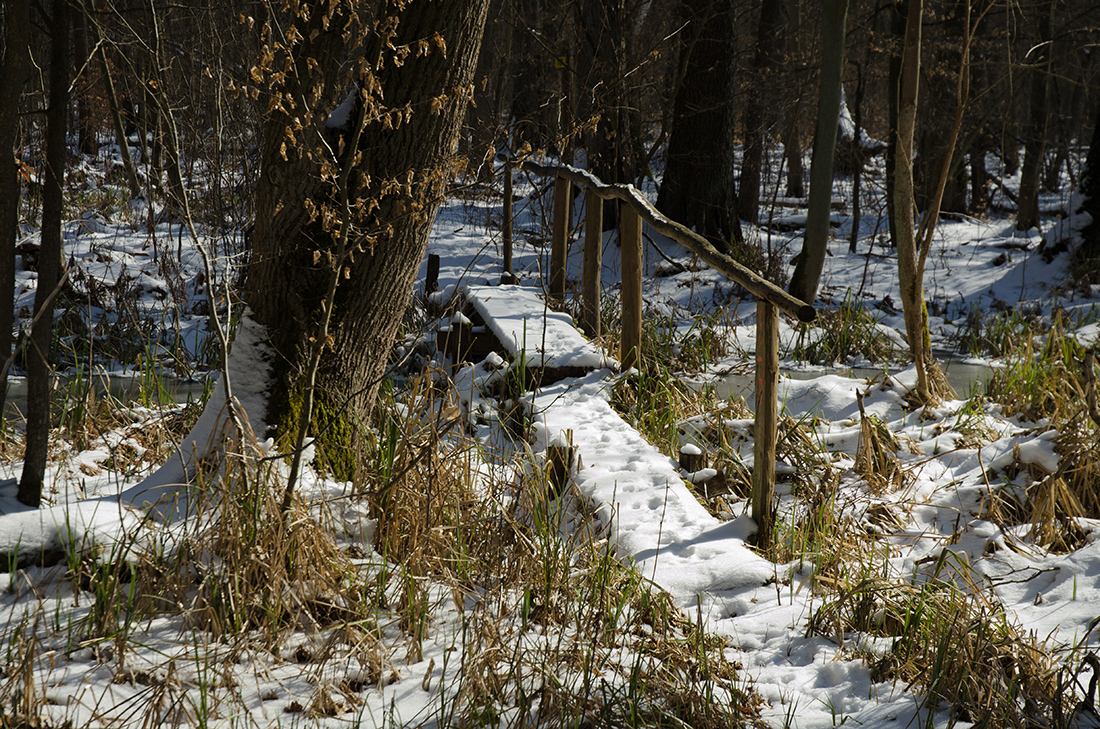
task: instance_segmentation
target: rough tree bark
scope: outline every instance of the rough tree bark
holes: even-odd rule
[[[1089,214],[1091,221],[1080,230],[1080,239],[1076,244],[1074,255],[1078,265],[1074,266],[1074,275],[1083,280],[1092,282],[1100,279],[1100,107],[1098,107],[1090,144],[1078,188],[1080,202],[1074,214]],[[1047,255],[1051,257],[1074,243],[1073,241],[1060,241]]]
[[[729,241],[742,239],[736,211],[736,175],[732,128],[732,80],[733,46],[732,8],[725,0],[685,0],[684,7],[690,33],[681,53],[682,76],[675,98],[672,125],[666,158],[666,167],[657,202],[658,209],[672,219],[682,223],[712,241],[719,250],[727,250]]]
[[[902,57],[896,46],[892,46],[888,60],[887,83],[887,122],[890,132],[887,136],[887,146],[885,154],[885,173],[886,203],[890,244],[894,248],[898,247],[898,239],[895,224],[897,217],[894,207],[895,196],[896,164],[898,149],[898,138],[896,132],[899,126],[898,110],[902,61]],[[891,4],[885,16],[888,26],[886,33],[898,39],[903,39],[905,32],[905,20],[908,14],[908,0],[900,0]]]
[[[800,136],[801,102],[801,91],[788,105],[782,138],[787,171],[786,196],[800,198],[804,196],[804,180],[803,149]],[[789,3],[787,18],[787,37],[792,39],[793,43],[788,43],[788,48],[798,47],[802,24],[801,21],[802,9],[800,0],[784,0]]]
[[[596,116],[596,123],[585,138],[588,169],[606,182],[636,183],[645,170],[645,152],[640,118],[636,106],[638,97],[637,78],[631,71],[637,32],[644,19],[645,3],[628,4],[622,0],[584,0],[575,4],[581,31],[578,70],[582,75],[580,87],[592,91],[580,95],[588,98],[579,111],[582,120]],[[615,219],[616,205],[607,205],[604,210],[605,224]]]
[[[73,65],[79,75],[74,86],[77,99],[76,110],[76,122],[79,152],[84,155],[91,155],[98,152],[98,145],[93,87],[94,83],[94,74],[88,44],[88,21],[85,11],[78,9],[72,30]]]
[[[345,5],[315,2],[309,20],[301,24],[284,84],[274,89],[273,107],[264,129],[262,173],[258,184],[252,258],[244,297],[255,319],[269,329],[277,384],[269,398],[266,419],[280,437],[295,434],[304,398],[304,376],[323,310],[331,310],[331,322],[317,376],[314,425],[323,461],[340,479],[354,476],[363,426],[368,422],[397,328],[400,324],[450,170],[457,136],[466,108],[486,15],[488,0],[419,0],[386,5],[362,52],[371,69],[358,79],[358,99],[351,120],[358,116],[365,98],[368,106],[357,150],[341,149],[342,136],[352,122],[326,129],[324,102],[308,106],[308,102],[338,96],[346,48],[340,32],[349,22],[367,23]],[[333,259],[339,225],[326,203],[335,195],[333,166],[323,164],[329,148],[338,152],[337,167],[353,164],[351,199],[356,204],[351,256],[342,263]],[[339,285],[332,303],[323,300],[335,264],[340,266]],[[412,50],[397,64],[404,47]]]
[[[46,172],[43,193],[41,240],[33,325],[28,346],[27,409],[25,457],[17,497],[22,504],[37,507],[40,503],[47,456],[50,421],[50,354],[53,318],[53,305],[61,275],[62,243],[63,187],[67,152],[70,45],[70,9],[68,0],[54,0],[51,8],[50,33],[49,107],[46,113]]]
[[[0,70],[0,99],[5,100],[0,106],[0,302],[8,302],[0,307],[0,412],[4,408],[13,342],[13,308],[15,277],[15,248],[18,237],[18,217],[20,194],[20,169],[16,158],[19,123],[19,101],[30,64],[29,47],[30,30],[29,5],[23,0],[5,0],[5,30],[3,64]]]
[[[1082,241],[1080,251],[1083,256],[1092,261],[1100,261],[1100,113],[1098,113],[1095,123],[1081,183],[1082,204],[1080,210],[1089,213],[1092,220],[1082,231]]]

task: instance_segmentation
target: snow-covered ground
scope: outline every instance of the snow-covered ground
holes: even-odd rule
[[[604,368],[529,395],[536,453],[571,432],[580,459],[572,479],[588,506],[596,538],[608,538],[616,554],[669,594],[686,615],[726,640],[726,657],[742,666],[741,678],[764,699],[760,720],[771,726],[946,726],[964,722],[946,706],[930,707],[906,681],[881,676],[869,667],[892,647],[889,639],[808,629],[814,613],[865,576],[918,586],[942,579],[1002,610],[1006,626],[1036,640],[1050,660],[1067,662],[1073,672],[1099,638],[1092,636],[1100,592],[1100,522],[1078,520],[1084,545],[1065,555],[1039,548],[1028,528],[990,516],[993,489],[1027,489],[1030,465],[1052,472],[1060,461],[1049,425],[1002,416],[997,404],[953,399],[920,413],[904,407],[913,372],[896,364],[872,382],[825,369],[808,379],[781,378],[781,410],[804,425],[822,460],[812,464],[787,456],[779,471],[799,476],[827,506],[830,528],[850,531],[849,570],[825,570],[831,555],[813,551],[788,563],[771,563],[745,545],[754,528],[747,501],[730,495],[709,511],[689,491],[676,464],[626,425],[608,404],[615,373]],[[127,633],[125,646],[74,637],[95,599],[71,586],[62,567],[21,569],[0,578],[0,623],[9,665],[25,668],[8,674],[8,687],[31,678],[46,717],[78,726],[195,725],[413,726],[445,723],[447,698],[463,688],[451,679],[466,657],[461,639],[470,602],[428,590],[437,606],[421,651],[410,658],[393,617],[379,631],[394,647],[386,659],[388,678],[364,689],[365,658],[350,651],[316,667],[295,661],[296,650],[317,651],[327,636],[306,630],[289,635],[281,652],[239,651],[191,629],[175,615],[151,616]],[[1048,263],[1033,253],[1041,234],[1016,232],[1011,217],[995,213],[984,219],[945,220],[938,229],[926,281],[936,347],[951,349],[974,311],[1016,310],[1047,322],[1059,306],[1088,347],[1095,339],[1097,292],[1056,291],[1065,274],[1065,258]],[[710,372],[746,371],[755,345],[755,305],[719,274],[700,267],[683,248],[650,232],[646,248],[646,309],[687,335],[706,322],[718,322],[732,349]],[[193,354],[204,324],[191,298],[203,288],[187,237],[165,230],[163,239],[97,219],[90,233],[72,223],[68,243],[104,281],[129,277],[151,302],[180,299],[172,324]],[[137,494],[183,480],[185,457],[150,477],[151,465],[123,476],[103,467],[112,449],[101,444],[51,463],[49,494],[62,543],[88,534],[108,544],[112,530],[153,531]],[[866,215],[857,254],[847,252],[851,221],[841,212],[822,279],[821,301],[866,303],[883,330],[900,340],[895,257],[885,241],[885,223]],[[441,257],[440,286],[446,296],[468,286],[493,287],[500,281],[499,199],[450,201],[440,211],[428,251]],[[456,389],[473,433],[486,443],[487,470],[508,468],[518,455],[492,419],[473,415],[493,394],[478,386],[499,379],[500,358],[458,372]],[[521,286],[538,292],[549,260],[547,195],[528,194],[517,205],[515,268]],[[856,464],[861,425],[857,392],[865,410],[896,436],[900,476],[894,488],[874,488]],[[352,507],[335,510],[343,541],[370,555],[373,526]],[[784,265],[799,251],[799,233],[751,229]],[[146,251],[171,252],[184,250],[180,294],[156,275],[158,261]],[[786,482],[780,485],[780,521],[797,522],[810,495]],[[605,235],[603,287],[614,294],[620,282],[614,232]],[[343,487],[309,474],[302,493],[317,497],[342,496]],[[21,517],[0,516],[0,540],[9,547],[23,537]],[[742,436],[738,456],[751,467],[752,441],[745,419],[724,425]],[[800,342],[797,325],[784,321],[781,352],[788,356]],[[569,279],[579,281],[582,244],[570,247]],[[0,514],[16,510],[11,483],[0,490]],[[1083,694],[1084,678],[1064,691],[1067,713]],[[35,278],[23,273],[19,296],[29,297]],[[547,639],[517,632],[513,645]],[[328,711],[312,711],[321,693],[329,697]],[[870,534],[876,549],[861,554],[857,547]],[[79,501],[83,520],[65,518]],[[1066,202],[1052,197],[1043,202],[1049,211]],[[20,472],[16,462],[1,466],[13,478]],[[587,351],[585,366],[605,365]],[[184,519],[182,508],[157,519]],[[528,311],[533,326],[544,312]]]

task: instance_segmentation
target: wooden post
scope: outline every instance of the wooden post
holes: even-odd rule
[[[565,434],[565,443],[552,444],[547,447],[547,472],[549,491],[548,495],[550,500],[554,500],[563,493],[570,477],[575,453],[573,442],[573,432],[570,428]]]
[[[436,292],[438,289],[438,281],[440,265],[440,256],[437,254],[428,254],[425,288],[425,294]]]
[[[566,264],[569,232],[572,220],[571,191],[571,182],[561,175],[555,178],[553,197],[553,222],[549,293],[552,298],[562,302],[564,298],[566,283]]]
[[[595,338],[601,335],[601,295],[603,202],[591,188],[585,188],[585,235],[582,292],[581,327],[589,337]]]
[[[627,204],[620,204],[620,237],[622,268],[622,284],[621,288],[622,306],[621,343],[620,352],[622,368],[640,367],[642,363],[641,352],[642,310],[642,223],[640,217],[633,207]]]
[[[504,169],[504,187],[502,232],[503,248],[503,269],[501,279],[501,284],[515,284],[517,281],[513,271],[513,244],[512,233],[513,211],[513,171],[511,163],[506,162]]]
[[[707,458],[706,453],[696,446],[691,444],[685,444],[680,448],[679,455],[679,465],[682,470],[691,474],[707,467]]]
[[[757,524],[757,546],[766,555],[771,552],[774,535],[774,496],[777,431],[778,351],[778,309],[773,303],[758,299],[756,351],[756,376],[755,393],[756,407],[754,433],[753,492],[752,515]]]

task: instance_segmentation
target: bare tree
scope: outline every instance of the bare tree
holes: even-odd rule
[[[18,499],[24,504],[37,507],[40,503],[47,456],[50,421],[50,386],[51,372],[50,353],[52,341],[53,309],[61,278],[63,198],[64,178],[68,152],[67,148],[70,46],[69,39],[71,21],[69,0],[53,0],[49,22],[50,35],[49,106],[47,111],[46,152],[46,172],[43,196],[41,239],[33,324],[29,341],[28,359],[26,441],[24,465],[19,484]]]
[[[839,118],[848,0],[826,0],[822,5],[822,69],[818,110],[817,130],[811,164],[811,183],[808,216],[802,249],[788,289],[796,297],[808,302],[815,300],[828,242],[836,141]]]
[[[0,414],[4,408],[13,342],[13,306],[15,279],[15,248],[19,230],[20,166],[16,156],[16,143],[18,138],[20,98],[29,67],[30,9],[25,0],[6,0],[4,7],[4,47],[3,64],[0,70],[0,99],[5,100],[0,106],[0,361]]]

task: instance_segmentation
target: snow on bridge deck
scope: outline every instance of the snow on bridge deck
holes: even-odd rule
[[[535,419],[536,451],[561,442],[567,430],[572,432],[576,458],[572,479],[584,496],[595,502],[598,519],[607,527],[621,557],[632,560],[641,573],[678,598],[689,599],[704,591],[761,585],[774,575],[774,566],[747,548],[744,540],[756,527],[747,517],[724,523],[708,513],[686,486],[677,463],[650,444],[609,406],[608,397],[617,364],[575,329],[568,315],[550,310],[536,291],[515,286],[468,287],[464,295],[482,320],[515,359],[523,351],[529,365],[576,371],[579,375],[544,386],[531,395]]]
[[[574,327],[572,318],[567,314],[550,309],[546,302],[534,289],[509,285],[505,286],[468,286],[464,292],[465,298],[514,361],[519,361],[521,354],[528,367],[544,369],[573,370],[575,374],[601,368],[618,369],[618,363],[590,341]]]
[[[709,514],[684,483],[677,462],[660,452],[619,416],[608,403],[610,383],[607,372],[595,372],[587,377],[561,381],[543,389],[534,395],[536,449],[562,442],[565,432],[571,430],[577,458],[572,478],[583,495],[595,502],[598,517],[607,528],[620,556],[632,560],[641,575],[650,579],[677,598],[689,600],[703,592],[761,586],[774,576],[774,566],[747,547],[744,541],[757,527],[747,516],[724,522]]]

